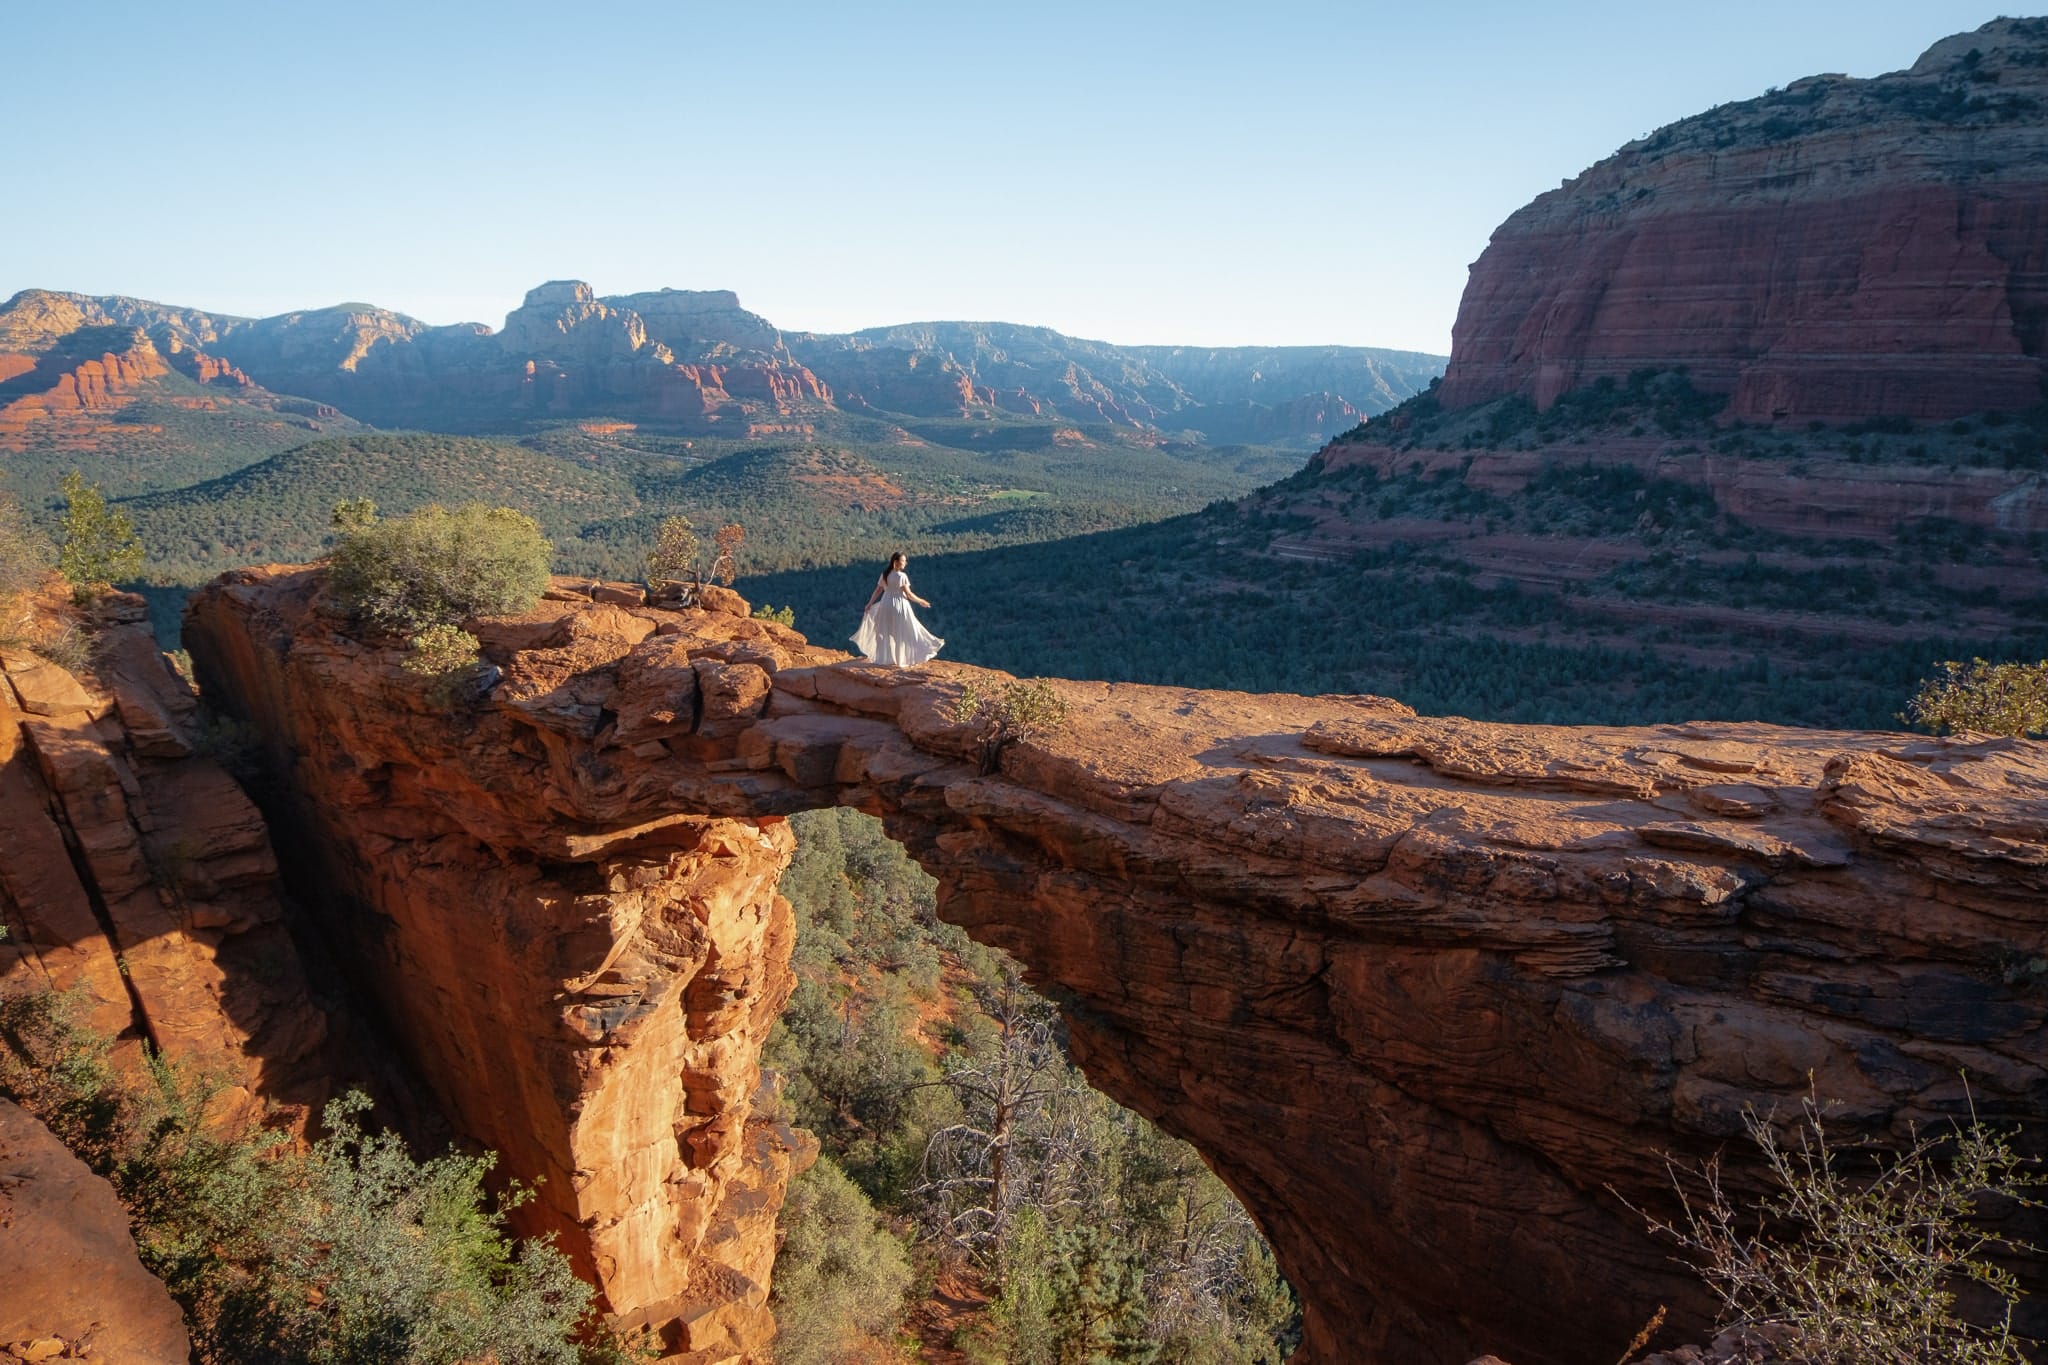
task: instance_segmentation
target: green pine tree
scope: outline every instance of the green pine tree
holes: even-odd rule
[[[1056,1359],[1059,1365],[1150,1365],[1159,1355],[1160,1345],[1149,1339],[1142,1268],[1126,1248],[1113,1244],[1109,1236],[1096,1226],[1084,1225],[1063,1231],[1056,1239],[1058,1250],[1053,1278]]]
[[[73,586],[75,598],[87,601],[109,590],[114,582],[136,577],[144,562],[144,548],[126,511],[109,509],[98,484],[88,486],[78,471],[67,474],[60,485],[67,505],[61,520],[60,570]]]

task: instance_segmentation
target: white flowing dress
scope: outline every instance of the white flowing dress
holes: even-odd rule
[[[909,599],[910,583],[904,571],[897,570],[886,573],[882,581],[882,596],[865,611],[860,628],[851,638],[863,655],[871,662],[895,666],[907,666],[920,664],[936,656],[945,642],[925,629],[916,616]]]

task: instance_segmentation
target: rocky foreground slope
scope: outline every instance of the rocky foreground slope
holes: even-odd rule
[[[317,570],[272,567],[227,575],[195,600],[186,635],[209,697],[261,728],[283,796],[271,811],[301,887],[463,1129],[545,1184],[534,1208],[627,1321],[655,1324],[675,1358],[708,1362],[758,1348],[780,1182],[803,1153],[756,1089],[759,1042],[787,990],[788,914],[772,887],[788,852],[787,813],[837,803],[874,812],[939,881],[941,914],[1016,955],[1063,1006],[1076,1059],[1104,1090],[1195,1143],[1259,1219],[1305,1304],[1307,1360],[1460,1362],[1487,1350],[1526,1365],[1612,1359],[1660,1303],[1682,1336],[1699,1336],[1705,1296],[1626,1206],[1668,1207],[1665,1157],[1727,1149],[1737,1194],[1758,1188],[1740,1139],[1745,1108],[1791,1110],[1810,1087],[1833,1102],[1841,1132],[1880,1142],[1965,1111],[1964,1075],[1985,1119],[2041,1124],[2048,1003],[2012,966],[2048,954],[2048,745],[1726,725],[1574,731],[1425,718],[1381,698],[1258,696],[1060,681],[1070,722],[983,771],[950,703],[979,671],[946,664],[902,672],[846,663],[722,596],[707,611],[657,611],[625,587],[563,582],[529,614],[474,623],[500,679],[473,710],[437,712],[387,649],[359,642],[325,609]]]
[[[1517,394],[1543,407],[1574,387],[1640,370],[1687,368],[1701,390],[1729,396],[1728,417],[1748,421],[1854,420],[1882,414],[1932,419],[2039,403],[2048,373],[2048,19],[2002,19],[1936,44],[1909,69],[1868,80],[1825,74],[1687,119],[1635,142],[1509,217],[1475,265],[1459,311],[1441,400],[1452,408]]]
[[[130,1365],[189,1365],[191,1347],[179,1306],[139,1261],[125,1212],[110,1189],[31,1115],[8,1100],[0,1099],[0,1246],[0,1362],[88,1359]]]

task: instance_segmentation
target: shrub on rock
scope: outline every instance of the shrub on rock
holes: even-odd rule
[[[1940,674],[1923,682],[1901,719],[1940,733],[1970,731],[2019,737],[2048,735],[2048,659],[2032,665],[2015,662],[1992,664],[1979,657],[1967,665],[1954,661],[1943,662]]]
[[[382,521],[359,499],[336,509],[337,542],[331,557],[331,588],[350,615],[384,629],[411,636],[437,625],[453,625],[474,616],[514,613],[531,609],[548,586],[552,547],[533,519],[511,509],[472,502],[452,509],[431,504],[403,517]]]

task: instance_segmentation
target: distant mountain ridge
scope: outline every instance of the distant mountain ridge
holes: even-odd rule
[[[1057,417],[1172,432],[1193,431],[1212,442],[1284,440],[1321,429],[1341,430],[1344,417],[1382,412],[1422,390],[1442,371],[1443,358],[1414,352],[1358,347],[1211,348],[1120,345],[1069,337],[1051,329],[999,322],[950,321],[900,324],[843,334],[802,334],[791,338],[791,351],[858,404],[925,415],[988,408],[1024,415]]]
[[[222,466],[332,433],[354,431],[358,424],[327,404],[271,391],[217,351],[223,327],[208,315],[133,301],[25,291],[0,310],[0,453],[37,452],[45,462],[78,463],[84,455],[149,470],[160,483],[205,476]]]
[[[472,323],[436,327],[391,310],[357,302],[252,319],[132,298],[24,290],[0,308],[0,435],[0,450],[32,436],[45,392],[63,381],[45,359],[86,327],[128,328],[128,347],[177,348],[216,360],[265,392],[300,396],[375,425],[477,431],[526,419],[603,416],[707,429],[784,431],[840,413],[926,418],[1037,419],[1106,425],[1204,443],[1316,441],[1423,390],[1442,370],[1442,356],[1362,347],[1230,348],[1120,347],[1011,323],[913,323],[846,334],[784,333],[725,290],[666,289],[601,297],[585,281],[557,280],[534,287],[498,330]],[[9,423],[8,404],[31,400]]]

